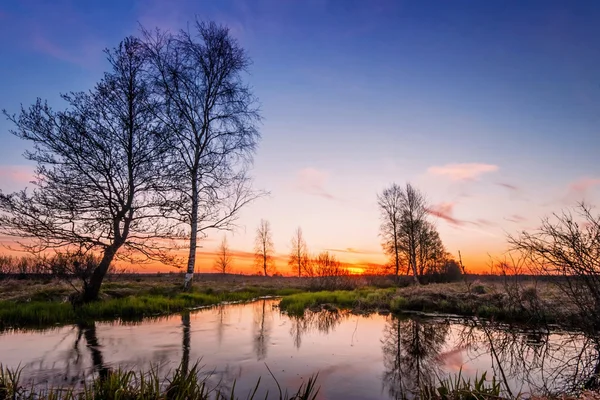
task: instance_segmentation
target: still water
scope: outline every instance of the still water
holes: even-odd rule
[[[424,384],[461,373],[464,378],[473,378],[487,372],[487,378],[495,376],[512,395],[552,392],[568,392],[593,383],[600,370],[598,341],[581,334],[550,329],[528,330],[453,317],[371,315],[363,316],[342,312],[308,312],[304,318],[294,318],[280,312],[275,299],[264,299],[252,303],[226,305],[196,311],[184,316],[176,315],[134,323],[99,323],[37,331],[10,331],[0,333],[0,361],[5,367],[23,367],[23,376],[39,385],[79,385],[96,374],[119,367],[148,370],[151,366],[159,367],[161,373],[166,374],[183,362],[192,364],[198,359],[212,383],[230,387],[235,380],[236,392],[243,397],[260,376],[262,390],[276,391],[276,384],[267,371],[267,364],[282,386],[295,390],[312,375],[318,372],[319,399],[385,399],[409,396]]]

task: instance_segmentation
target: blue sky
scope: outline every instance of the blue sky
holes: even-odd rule
[[[426,193],[438,217],[434,219],[450,252],[461,251],[472,267],[482,268],[488,253],[499,254],[505,249],[505,234],[535,227],[540,217],[584,199],[596,204],[600,198],[600,23],[600,3],[592,1],[565,2],[541,1],[296,1],[51,1],[4,0],[0,5],[0,107],[14,113],[40,96],[60,108],[59,93],[91,88],[106,67],[101,49],[115,45],[126,35],[137,33],[139,25],[169,29],[185,28],[195,15],[227,24],[254,61],[249,80],[261,102],[264,119],[261,129],[263,137],[255,162],[256,185],[272,193],[242,212],[239,229],[229,240],[238,251],[252,251],[254,229],[262,217],[271,220],[277,252],[287,254],[292,231],[300,224],[313,251],[337,248],[339,257],[350,262],[383,261],[379,244],[376,193],[389,183],[410,181]],[[8,122],[0,119],[0,188],[7,191],[23,187],[28,168],[21,157],[25,145],[10,135]],[[215,242],[207,241],[204,248],[209,252]]]

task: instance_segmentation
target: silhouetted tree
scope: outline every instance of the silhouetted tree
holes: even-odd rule
[[[380,229],[380,235],[382,238],[382,246],[384,251],[390,258],[391,263],[395,275],[398,276],[401,267],[404,263],[404,252],[401,241],[401,230],[403,203],[402,188],[394,183],[388,188],[384,189],[382,193],[377,195],[377,201],[380,213],[381,222]]]
[[[431,274],[438,273],[439,268],[442,266],[446,257],[446,252],[440,237],[434,225],[427,221],[424,221],[421,225],[418,234],[418,239],[417,262],[419,274],[421,277],[427,273]]]
[[[573,302],[578,309],[583,323],[591,330],[597,330],[600,326],[600,215],[594,215],[588,205],[581,203],[576,210],[576,216],[570,211],[565,211],[561,214],[554,214],[552,218],[543,218],[541,227],[536,232],[523,232],[518,236],[508,236],[513,251],[519,252],[528,262],[528,267],[533,272],[560,278],[552,280]]]
[[[32,143],[32,149],[25,153],[26,158],[37,163],[34,190],[0,195],[0,233],[23,238],[22,246],[31,251],[40,252],[56,249],[81,253],[95,252],[101,254],[100,262],[93,268],[79,300],[86,302],[97,298],[103,280],[114,258],[138,253],[149,257],[157,256],[164,247],[153,238],[170,237],[173,233],[157,211],[162,202],[157,196],[166,147],[161,134],[161,125],[155,115],[157,105],[153,99],[146,75],[147,61],[140,42],[134,38],[127,38],[115,49],[105,51],[112,70],[91,91],[61,95],[68,105],[65,111],[54,111],[40,99],[28,109],[22,108],[19,116],[5,114],[16,127],[12,134]]]
[[[333,289],[341,287],[347,284],[348,271],[335,256],[327,251],[323,251],[316,256],[311,260],[313,275],[315,279],[311,282],[312,285],[321,288]]]
[[[270,271],[274,269],[274,259],[273,261],[274,247],[271,229],[269,221],[262,219],[256,232],[255,245],[255,262],[258,268],[263,272],[264,276],[268,276]]]
[[[243,76],[251,62],[244,50],[230,34],[228,28],[211,22],[207,23],[196,21],[192,31],[181,31],[176,34],[143,31],[147,50],[153,65],[155,95],[160,101],[158,116],[166,128],[165,133],[171,149],[165,171],[167,182],[172,183],[165,209],[167,215],[185,225],[189,239],[189,252],[184,286],[189,288],[195,268],[197,241],[208,229],[231,229],[240,209],[257,197],[258,193],[252,191],[246,169],[251,162],[259,136],[256,125],[260,118],[256,100],[249,86],[244,83]]]
[[[217,254],[217,258],[215,262],[215,269],[222,274],[226,274],[230,272],[233,264],[233,262],[227,240],[224,235],[223,238],[219,246]]]
[[[407,260],[407,271],[412,272],[414,283],[419,284],[419,248],[427,228],[427,209],[424,195],[410,184],[403,187],[393,183],[389,188],[385,189],[378,197],[378,205],[380,210],[382,223],[380,229],[381,235],[383,239],[382,246],[391,259],[395,274],[398,275],[402,261]]]
[[[303,270],[306,274],[309,262],[309,258],[307,246],[305,241],[303,237],[302,229],[298,227],[294,234],[291,241],[292,245],[292,249],[290,254],[290,258],[288,264],[290,266],[296,271],[297,269],[298,277],[301,277]]]
[[[400,192],[401,204],[401,218],[400,231],[403,245],[406,250],[410,270],[412,271],[415,283],[419,285],[418,272],[418,258],[419,238],[426,220],[427,212],[425,196],[417,189],[408,183],[405,188]]]

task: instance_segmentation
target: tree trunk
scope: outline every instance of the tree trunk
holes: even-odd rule
[[[184,290],[190,290],[195,268],[195,261],[197,245],[198,223],[198,190],[195,176],[192,183],[192,205],[191,226],[188,261],[184,284]]]
[[[114,244],[105,249],[102,259],[100,263],[93,272],[89,282],[84,288],[84,291],[81,298],[81,303],[87,303],[98,299],[99,293],[103,280],[120,245],[112,243]]]
[[[416,258],[416,251],[412,250],[414,251],[411,251],[411,259],[410,261],[413,273],[413,276],[415,284],[420,285],[420,283],[418,277],[417,265]]]

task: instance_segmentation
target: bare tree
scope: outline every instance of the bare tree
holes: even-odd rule
[[[305,241],[303,237],[302,229],[298,227],[295,232],[293,237],[291,241],[292,247],[288,264],[290,266],[296,271],[297,269],[298,277],[301,277],[303,270],[306,274],[309,262],[309,258],[307,246]]]
[[[400,192],[401,202],[401,223],[400,227],[401,237],[403,238],[405,251],[407,252],[409,266],[412,271],[415,283],[419,285],[418,272],[418,258],[419,238],[426,220],[427,212],[425,196],[417,189],[413,187],[410,183],[407,183],[405,188]]]
[[[600,279],[600,215],[594,215],[588,205],[581,203],[576,210],[574,216],[572,211],[564,211],[560,214],[555,214],[550,218],[543,218],[541,227],[536,232],[523,232],[518,236],[509,236],[509,242],[513,250],[517,251],[529,260],[528,268],[537,273],[553,276],[553,281],[571,299],[579,311],[582,321],[589,329],[594,330],[600,328]]]
[[[398,275],[403,262],[407,262],[407,270],[412,272],[415,283],[419,284],[419,247],[423,240],[428,229],[426,201],[424,195],[409,183],[404,188],[395,183],[378,195],[378,204],[381,216],[380,234],[383,238],[382,245],[384,250],[391,259],[395,274]]]
[[[231,272],[233,262],[230,251],[226,236],[224,236],[219,246],[218,251],[217,258],[215,262],[215,270],[223,274],[226,274]]]
[[[327,251],[323,251],[314,257],[311,261],[314,279],[311,283],[314,287],[332,289],[340,288],[348,284],[347,278],[349,274],[348,270],[342,264],[335,256]]]
[[[403,258],[404,254],[401,242],[401,233],[400,229],[402,221],[403,199],[402,193],[403,189],[395,183],[388,188],[384,189],[382,193],[377,195],[377,201],[380,213],[381,222],[380,229],[380,235],[382,238],[382,246],[384,251],[389,257],[394,270],[394,274],[398,277],[401,266],[404,262]]]
[[[171,149],[166,175],[167,181],[172,184],[168,205],[165,209],[170,217],[175,219],[185,226],[189,240],[189,249],[184,287],[190,287],[194,272],[198,237],[203,237],[208,229],[232,229],[239,210],[260,195],[251,189],[247,168],[251,162],[259,136],[256,125],[260,119],[257,102],[250,88],[243,81],[243,76],[250,63],[245,51],[230,34],[228,28],[216,24],[196,21],[193,32],[182,31],[174,35],[159,31],[153,32],[143,31],[146,47],[152,61],[156,96],[160,99],[161,105],[158,115],[167,128],[166,133]]]
[[[257,266],[264,274],[264,276],[269,276],[269,274],[274,268],[274,259],[273,261],[274,247],[270,223],[269,221],[262,219],[256,232],[255,247],[255,262]]]
[[[114,258],[137,254],[153,257],[161,247],[153,238],[169,237],[173,233],[156,212],[159,205],[155,196],[161,175],[160,170],[165,148],[160,130],[160,124],[155,117],[155,104],[151,98],[146,76],[147,62],[139,40],[127,37],[117,48],[106,52],[112,69],[90,92],[62,95],[68,106],[66,111],[55,112],[45,103],[39,100],[28,109],[22,108],[19,117],[3,112],[17,127],[13,134],[32,143],[33,149],[25,154],[26,158],[37,163],[33,192],[23,191],[11,194],[0,194],[0,233],[23,238],[22,246],[33,252],[68,249],[81,254],[92,252],[101,253],[101,260],[92,270],[79,300],[86,302],[97,298],[104,278]]]

